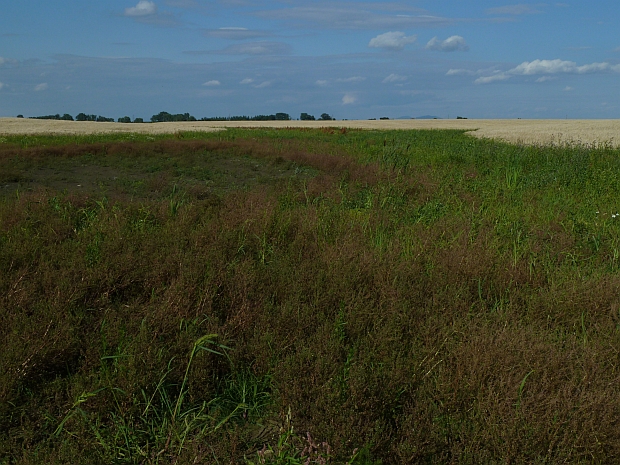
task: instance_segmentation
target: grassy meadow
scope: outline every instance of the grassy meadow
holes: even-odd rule
[[[207,133],[34,136],[14,135],[0,140],[0,464],[144,463],[273,464],[496,464],[617,463],[620,457],[620,150],[607,145],[523,146],[476,138],[457,130],[374,131],[335,129],[236,129]]]

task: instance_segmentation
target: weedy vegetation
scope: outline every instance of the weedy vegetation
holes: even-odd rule
[[[616,463],[620,455],[620,151],[608,145],[523,146],[476,139],[456,130],[370,131],[335,129],[230,130],[214,133],[179,133],[175,135],[5,136],[0,147],[0,464],[126,463],[292,464],[491,463]]]

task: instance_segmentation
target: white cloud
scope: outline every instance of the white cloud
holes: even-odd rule
[[[407,77],[405,76],[400,75],[392,73],[383,80],[382,83],[387,83],[402,82],[407,80]]]
[[[262,88],[269,87],[271,85],[271,81],[265,81],[253,87],[258,88]]]
[[[557,78],[553,76],[544,76],[537,79],[536,78],[536,82],[540,83],[548,81],[554,80]]]
[[[562,73],[583,74],[610,71],[620,71],[620,65],[613,66],[606,62],[600,63],[595,63],[579,66],[575,62],[557,59],[553,60],[535,60],[531,62],[524,62],[518,66],[509,71],[510,74],[519,75],[553,74]]]
[[[0,91],[5,85],[5,84],[1,82],[0,83]]]
[[[491,76],[481,77],[479,78],[474,81],[475,84],[486,84],[498,81],[502,81],[505,80],[510,79],[510,76],[505,73],[499,73]]]
[[[447,76],[456,75],[476,75],[477,73],[473,71],[464,69],[450,69],[446,74]]]
[[[506,6],[487,9],[486,13],[490,15],[514,15],[533,14],[540,13],[540,11],[535,9],[533,6],[526,4],[517,4],[515,5],[510,5]]]
[[[217,86],[221,85],[221,82],[217,80],[211,80],[201,84],[204,86]]]
[[[357,98],[354,94],[348,93],[344,95],[342,99],[342,103],[345,105],[353,104],[356,103],[358,99]]]
[[[9,58],[5,58],[0,56],[0,67],[13,65],[17,65],[18,63],[18,61],[14,59]],[[0,36],[1,38],[1,34]]]
[[[448,76],[456,75],[479,76],[487,77],[495,75],[499,73],[505,73],[495,67],[488,67],[490,68],[479,69],[475,71],[466,69],[451,69],[445,74]]]
[[[402,50],[406,44],[414,43],[417,40],[417,36],[407,36],[402,32],[398,31],[394,31],[378,35],[378,36],[370,40],[368,46],[374,48],[383,48],[393,50]]]
[[[579,66],[574,62],[557,59],[553,60],[537,60],[529,62],[524,62],[510,70],[489,76],[484,76],[476,79],[475,83],[480,84],[485,84],[497,81],[509,79],[512,76],[522,76],[545,75],[535,81],[537,82],[544,82],[553,78],[547,75],[562,74],[587,74],[611,72],[616,72],[620,73],[620,65],[612,65],[606,62],[588,64]]]
[[[567,92],[570,91],[574,90],[573,89],[573,87],[567,86],[563,89],[563,90]]]
[[[157,7],[154,2],[146,0],[140,0],[135,7],[127,8],[125,10],[125,16],[137,17],[153,15],[157,13]]]
[[[254,82],[254,80],[250,78],[246,78],[239,82],[241,83],[239,84],[246,85],[250,84]]]
[[[346,78],[342,78],[336,79],[336,82],[344,82],[346,83],[361,82],[367,79],[365,77],[357,76],[353,76],[355,77]]]
[[[447,39],[442,41],[435,37],[428,42],[425,48],[429,50],[441,51],[446,52],[461,51],[465,51],[469,50],[469,46],[466,43],[463,37],[456,35],[450,37]]]
[[[326,80],[317,80],[315,83],[316,85],[321,86],[326,86],[328,85],[328,81]]]
[[[38,92],[47,90],[48,88],[48,84],[46,83],[42,83],[35,86],[34,90]]]

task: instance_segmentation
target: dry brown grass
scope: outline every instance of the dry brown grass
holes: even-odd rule
[[[149,123],[136,124],[114,123],[81,122],[8,118],[0,118],[0,135],[33,134],[86,134],[109,133],[140,133],[161,134],[185,131],[215,131],[227,128],[259,128],[308,127],[312,128],[329,127],[368,129],[463,129],[478,137],[494,138],[511,142],[531,145],[570,144],[598,145],[605,144],[620,146],[620,120],[447,120],[362,120],[340,121],[240,121]]]

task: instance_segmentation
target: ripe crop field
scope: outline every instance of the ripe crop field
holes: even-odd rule
[[[257,127],[270,128],[283,128],[290,127],[301,128],[342,127],[356,129],[390,130],[395,129],[457,129],[469,131],[474,137],[491,138],[515,143],[533,145],[610,145],[616,147],[620,146],[620,120],[470,120],[466,119],[454,120],[366,120],[344,121],[299,121],[235,122],[231,121],[219,122],[144,123],[138,124],[81,122],[8,118],[0,118],[0,135],[35,134],[81,134],[126,133],[167,134],[182,131],[215,131],[234,127],[253,128]]]
[[[470,127],[393,130],[377,125],[373,131],[347,128],[339,121],[336,128],[230,128],[224,131],[155,133],[23,134],[0,130],[0,432],[0,463],[216,463],[273,464],[616,463],[620,457],[620,151],[606,138],[509,143],[471,136]]]

